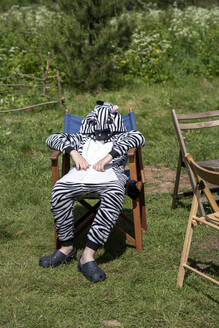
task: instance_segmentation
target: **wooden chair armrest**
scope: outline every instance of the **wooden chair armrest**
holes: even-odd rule
[[[145,182],[144,170],[142,161],[141,148],[130,148],[128,152],[128,157],[130,168],[130,178],[134,180],[141,181],[142,184],[146,183]],[[141,188],[140,185],[139,188]]]
[[[130,158],[136,155],[137,149],[138,148],[130,148],[128,151],[128,158]]]
[[[61,151],[57,150],[53,151],[53,152],[50,157],[50,158],[53,162],[53,160],[58,160],[58,158],[61,153]]]

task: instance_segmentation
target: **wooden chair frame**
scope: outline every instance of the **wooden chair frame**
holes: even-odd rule
[[[187,162],[190,166],[196,179],[196,185],[189,217],[184,243],[178,274],[177,283],[177,287],[182,287],[184,279],[186,269],[191,271],[212,282],[219,285],[219,281],[216,280],[191,266],[187,263],[191,245],[194,228],[201,224],[204,224],[219,231],[219,207],[216,202],[206,182],[213,183],[219,186],[219,172],[210,171],[205,169],[200,166],[195,162],[190,154],[186,155]],[[213,213],[199,217],[197,215],[200,196],[202,189],[205,194],[213,211]]]
[[[130,179],[138,181],[136,185],[140,193],[136,200],[132,200],[132,219],[126,215],[125,215],[123,211],[119,214],[123,219],[130,224],[134,225],[134,237],[120,227],[116,223],[115,227],[125,238],[129,242],[135,247],[138,252],[142,251],[143,247],[142,232],[145,232],[147,230],[146,221],[146,214],[145,199],[144,186],[145,180],[143,163],[142,158],[142,153],[141,148],[131,148],[128,152],[128,158],[130,175]],[[100,200],[96,205],[92,206],[85,199],[77,201],[88,210],[81,218],[76,220],[75,224],[75,228],[74,239],[78,237],[82,231],[86,229],[92,222],[94,218],[100,203]],[[61,152],[55,150],[50,157],[51,161],[52,169],[52,185],[54,186],[57,181],[60,177],[59,159]],[[62,176],[69,172],[70,166],[70,155],[62,155],[61,177]],[[56,230],[55,228],[55,245],[56,249],[59,249],[61,245],[57,237]]]
[[[219,126],[219,120],[214,120],[212,121],[206,120],[213,117],[219,117],[219,111],[212,111],[203,113],[183,114],[176,114],[175,110],[172,110],[172,117],[178,140],[180,148],[179,152],[179,156],[174,187],[172,203],[172,209],[175,209],[177,206],[177,201],[181,198],[187,196],[191,196],[195,190],[196,184],[193,172],[187,162],[186,157],[187,152],[185,138],[182,134],[182,130],[189,130],[207,128]],[[192,189],[188,191],[179,192],[179,186],[182,167],[184,167],[187,169]],[[202,167],[210,170],[219,171],[219,158],[214,160],[210,160],[199,162],[197,163]],[[199,203],[199,211],[201,215],[204,215],[205,213],[203,206],[203,202],[207,200],[204,198],[200,198]],[[211,188],[212,193],[219,190],[218,186],[217,188]],[[185,120],[194,121],[187,123],[179,123]],[[194,122],[196,120],[200,120],[198,122]],[[201,123],[200,119],[202,119]]]

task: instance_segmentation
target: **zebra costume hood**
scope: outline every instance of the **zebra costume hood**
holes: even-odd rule
[[[118,106],[110,103],[101,101],[97,101],[97,103],[93,110],[86,117],[83,121],[80,129],[80,133],[83,134],[89,135],[92,139],[97,140],[101,140],[106,142],[114,135],[118,133],[122,133],[127,131],[123,123],[122,117],[118,111]]]

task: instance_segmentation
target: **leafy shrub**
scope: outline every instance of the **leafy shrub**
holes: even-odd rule
[[[1,33],[0,36],[0,76],[7,76],[14,73],[15,70],[25,73],[32,73],[41,75],[41,64],[40,53],[41,51],[44,62],[46,61],[48,50],[48,48],[43,48],[42,37],[43,39],[44,28],[46,28],[47,22],[51,19],[53,12],[48,11],[45,6],[33,7],[32,6],[26,7],[12,6],[10,10],[1,15],[0,24]],[[53,58],[51,58],[51,67],[55,68],[55,62]]]
[[[194,7],[189,7],[184,10],[172,9],[165,11],[154,9],[148,12],[139,14],[135,17],[139,21],[138,27],[133,35],[132,41],[129,48],[118,60],[118,64],[121,70],[126,74],[128,74],[157,82],[172,79],[176,76],[182,76],[186,74],[191,74],[209,76],[213,76],[218,74],[219,60],[219,49],[217,46],[219,39],[219,8],[206,9]]]
[[[146,32],[143,31],[133,34],[133,40],[130,48],[125,54],[124,59],[120,60],[120,68],[129,74],[153,81],[157,81],[164,80],[167,76],[165,77],[162,73],[162,67],[167,59],[167,54],[168,50],[171,46],[171,43],[169,41],[161,39],[160,34],[156,33],[149,35]]]

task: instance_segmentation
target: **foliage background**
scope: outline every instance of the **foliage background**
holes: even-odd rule
[[[96,90],[102,88],[118,88],[139,78],[149,82],[160,82],[171,80],[183,79],[186,75],[209,77],[217,76],[219,72],[219,8],[211,1],[211,6],[205,7],[200,5],[175,8],[169,5],[165,10],[154,2],[142,1],[136,3],[132,10],[127,10],[122,1],[115,13],[114,4],[105,10],[105,18],[101,21],[106,4],[104,0],[99,2],[99,11],[94,10],[89,1],[85,1],[82,8],[74,1],[74,5],[65,0],[58,3],[45,2],[42,6],[40,2],[26,6],[16,5],[9,7],[7,11],[0,13],[0,76],[6,76],[15,71],[26,73],[40,74],[40,52],[46,62],[47,53],[51,51],[51,69],[59,69],[62,76],[62,84],[78,90]]]

